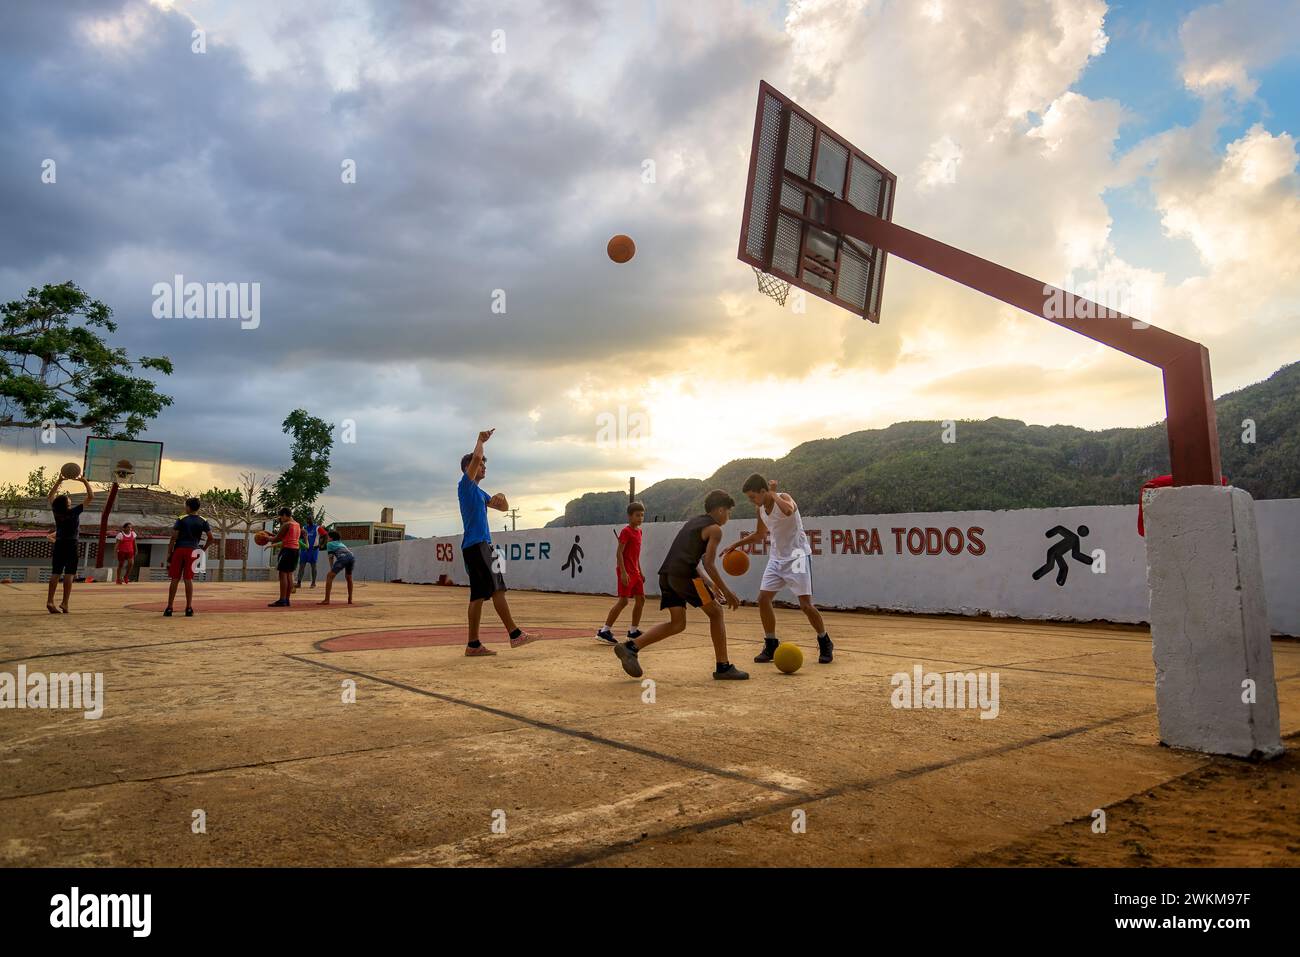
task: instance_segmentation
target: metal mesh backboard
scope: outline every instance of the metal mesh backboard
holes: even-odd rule
[[[90,435],[87,439],[83,473],[88,480],[109,483],[115,482],[132,485],[158,485],[160,481],[160,470],[163,446],[162,442],[152,442],[114,439]]]
[[[753,267],[878,323],[886,256],[869,245],[823,227],[828,197],[844,201],[861,211],[891,221],[896,177],[765,82],[761,81],[747,186],[738,257]]]

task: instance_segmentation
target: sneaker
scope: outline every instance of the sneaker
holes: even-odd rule
[[[538,640],[541,636],[525,632],[521,630],[518,638],[511,638],[509,641],[511,648],[517,648]]]
[[[750,677],[747,673],[738,669],[732,664],[728,663],[726,666],[720,669],[715,668],[713,675],[714,679],[719,680],[746,680]]]
[[[163,615],[165,617],[173,617],[173,609],[169,607],[164,610]]]
[[[827,635],[818,637],[819,653],[818,663],[822,664],[831,663],[833,659],[833,644],[828,634]]]
[[[773,661],[773,654],[779,643],[777,639],[768,639],[764,638],[764,648],[753,660],[757,663],[769,663]]]
[[[642,631],[638,628],[632,628],[634,629],[629,629],[626,636],[628,640],[634,640],[638,638],[642,635]]]
[[[194,611],[192,607],[185,608],[185,617],[193,617]]]
[[[485,645],[481,644],[477,647],[467,645],[465,651],[465,656],[469,657],[488,656],[495,656],[498,652],[488,649]]]
[[[628,642],[615,644],[614,650],[621,663],[624,670],[629,676],[636,678],[642,677],[643,671],[639,662],[637,649]]]
[[[270,603],[269,602],[267,607],[288,607],[289,605],[288,600],[280,599]]]
[[[613,635],[610,629],[606,626],[598,630],[595,637],[598,641],[612,645],[617,643],[616,639]]]

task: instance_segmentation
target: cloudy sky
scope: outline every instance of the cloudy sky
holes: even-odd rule
[[[134,354],[171,356],[177,371],[162,386],[177,401],[142,436],[166,442],[165,486],[196,490],[288,465],[280,420],[299,405],[334,423],[355,422],[356,442],[337,445],[326,509],[333,518],[369,517],[391,504],[415,535],[454,531],[458,460],[480,428],[494,427],[486,487],[508,493],[524,527],[548,522],[573,494],[708,472],[733,457],[782,454],[798,442],[906,420],[999,416],[1096,428],[1147,424],[1164,417],[1157,371],[897,260],[890,266],[879,327],[814,300],[800,316],[757,294],[751,270],[735,259],[758,80],[767,79],[898,174],[895,221],[1058,285],[1139,290],[1152,322],[1209,345],[1217,394],[1243,386],[1300,357],[1300,57],[1300,5],[1291,0],[1104,2],[1100,0],[663,0],[546,0],[512,3],[393,0],[8,1],[0,11],[0,299],[69,279],[114,308],[121,342]],[[189,281],[260,283],[260,323],[153,317],[154,285],[179,273]],[[35,464],[80,459],[80,436],[49,451],[28,434],[0,438],[0,481],[19,479]],[[604,256],[607,238],[623,231],[637,240],[636,259],[619,267]],[[636,442],[606,442],[601,427],[621,417],[647,436]],[[56,183],[41,182],[47,159],[56,161]]]

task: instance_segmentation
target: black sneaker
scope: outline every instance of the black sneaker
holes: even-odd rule
[[[595,637],[597,641],[612,645],[618,642],[608,627],[603,627],[597,631]]]
[[[620,661],[625,672],[630,676],[636,678],[642,677],[643,672],[639,662],[637,649],[629,643],[616,643],[613,649]]]
[[[626,637],[629,640],[634,640],[638,638],[642,635],[642,631],[638,628],[628,629]]]
[[[192,607],[190,607],[185,609],[185,617],[193,617],[194,611]]]
[[[753,659],[757,663],[769,663],[773,661],[773,655],[779,643],[778,639],[768,639],[764,638],[764,649]]]
[[[165,617],[171,617],[173,614],[173,609],[169,607],[164,610],[163,615]]]
[[[725,667],[720,668],[716,668],[713,674],[713,678],[717,680],[746,680],[750,677],[747,673],[738,669],[732,664],[728,663]]]
[[[822,664],[831,663],[833,659],[833,644],[828,634],[827,635],[818,637],[819,653],[818,663]]]

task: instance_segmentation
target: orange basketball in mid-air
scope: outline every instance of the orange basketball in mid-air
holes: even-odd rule
[[[743,552],[738,550],[727,553],[723,559],[723,567],[726,573],[734,577],[740,576],[746,573],[750,564],[748,556]]]
[[[607,251],[610,259],[617,263],[624,263],[630,260],[635,254],[636,249],[635,244],[629,236],[619,233],[610,239],[607,247]]]

